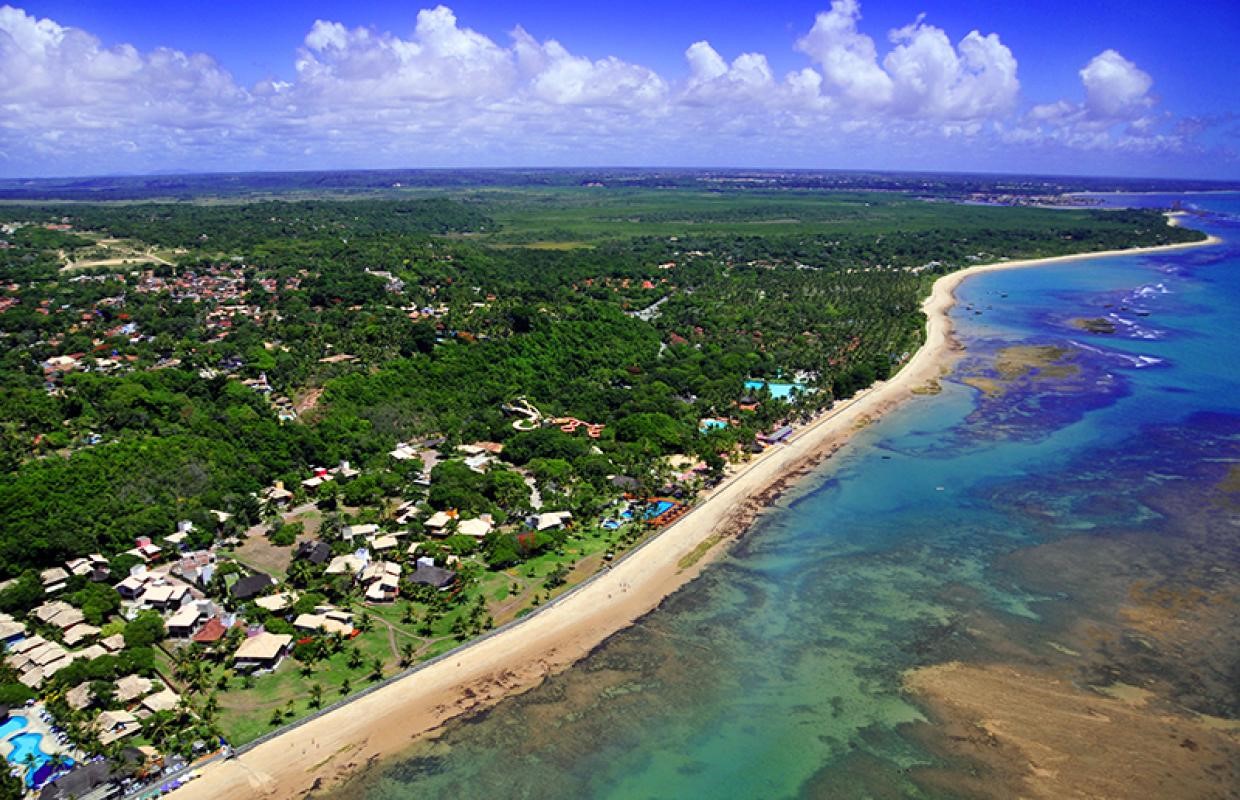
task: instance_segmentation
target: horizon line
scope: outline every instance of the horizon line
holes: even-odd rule
[[[346,167],[221,170],[196,171],[171,169],[146,172],[91,173],[39,176],[0,177],[0,184],[111,179],[138,179],[261,175],[304,175],[313,174],[402,172],[417,173],[488,172],[574,172],[611,171],[705,173],[713,172],[752,173],[927,175],[963,177],[1114,180],[1121,181],[1145,181],[1162,183],[1193,182],[1233,186],[1240,189],[1240,178],[1211,178],[1191,176],[1165,177],[1114,174],[977,171],[950,169],[906,169],[851,167],[776,167],[715,165],[711,166],[635,165],[614,164],[610,165],[542,166],[526,165],[480,166]]]

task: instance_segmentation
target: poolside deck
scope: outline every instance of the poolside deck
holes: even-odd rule
[[[42,703],[38,703],[31,706],[12,710],[10,718],[24,718],[26,722],[25,726],[8,731],[0,742],[0,755],[10,762],[10,767],[23,767],[23,775],[27,772],[26,765],[10,760],[15,748],[13,740],[17,737],[30,734],[36,734],[42,737],[38,742],[38,749],[47,756],[62,755],[77,761],[81,761],[82,755],[69,746],[61,744],[56,737],[56,733],[48,723],[43,720],[40,713],[43,709]],[[48,760],[47,758],[34,765],[35,770]]]

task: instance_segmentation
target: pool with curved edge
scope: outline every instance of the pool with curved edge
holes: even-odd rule
[[[674,501],[664,500],[657,500],[646,512],[644,516],[648,519],[656,519],[669,511],[677,505]]]
[[[27,720],[24,716],[16,715],[12,715],[0,725],[0,741],[2,741],[12,734],[24,728],[29,724]]]
[[[643,519],[648,520],[654,520],[666,513],[678,505],[675,501],[660,499],[651,502],[650,506],[643,512]],[[620,514],[621,518],[627,521],[632,519],[633,515],[633,511],[627,509]]]
[[[12,748],[7,758],[10,763],[17,765],[28,767],[26,774],[26,784],[35,789],[36,776],[40,778],[39,784],[45,783],[51,776],[50,771],[42,769],[51,762],[54,757],[42,749],[41,742],[44,734],[31,732],[16,735],[8,740]],[[74,763],[72,759],[66,757],[61,764],[67,768]]]

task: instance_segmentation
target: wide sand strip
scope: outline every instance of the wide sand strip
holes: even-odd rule
[[[858,429],[917,394],[913,391],[942,377],[962,349],[953,337],[948,313],[955,301],[955,289],[968,277],[986,272],[1107,257],[1167,251],[1219,243],[1212,237],[1201,242],[990,264],[969,268],[939,278],[922,306],[927,318],[926,342],[893,378],[841,403],[799,430],[788,443],[773,447],[729,476],[691,511],[638,550],[566,597],[509,627],[419,671],[277,737],[240,756],[206,765],[200,777],[175,792],[176,800],[261,797],[298,798],[315,788],[332,785],[383,757],[399,753],[414,740],[459,715],[493,705],[505,696],[526,690],[585,656],[607,637],[628,626],[658,606],[664,598],[695,577],[711,558],[726,550],[726,543],[744,532],[759,512],[785,487],[844,444]]]

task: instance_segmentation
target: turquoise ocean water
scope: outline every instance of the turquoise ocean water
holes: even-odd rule
[[[1132,568],[1168,576],[1182,570],[1235,569],[1240,558],[1230,547],[1161,548],[1235,522],[1203,499],[1240,457],[1240,195],[1182,196],[1203,214],[1188,223],[1230,240],[1221,246],[1148,256],[1124,256],[978,276],[964,283],[954,315],[969,354],[937,395],[920,398],[871,427],[762,519],[732,552],[631,629],[612,637],[579,665],[487,713],[450,725],[438,740],[419,744],[341,791],[371,800],[422,797],[503,798],[633,798],[954,797],[941,785],[932,790],[916,780],[916,768],[941,762],[912,731],[925,712],[900,687],[906,669],[951,660],[1002,661],[1011,642],[1053,665],[1066,658],[1073,621],[1115,608],[1104,582],[1080,578],[1081,543],[1133,548]],[[1180,680],[1173,663],[1116,652],[1079,657],[1066,667],[1072,679],[1088,683],[1160,673],[1183,706],[1222,716],[1236,716],[1233,653],[1202,653],[1192,680]],[[1013,346],[1046,347],[1059,368],[1001,382],[989,398],[962,378],[997,378],[995,355]],[[1074,321],[1106,318],[1115,333],[1086,333]],[[1139,197],[1109,200],[1165,207],[1174,197]],[[986,619],[1000,625],[1010,643],[985,634]],[[1073,542],[1072,562],[1054,546]]]

